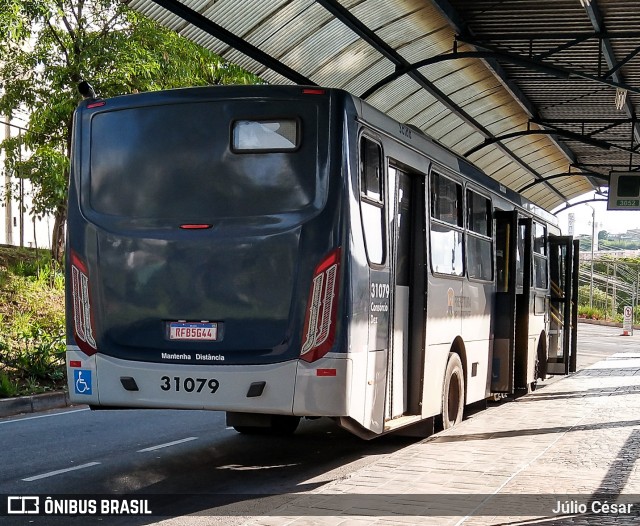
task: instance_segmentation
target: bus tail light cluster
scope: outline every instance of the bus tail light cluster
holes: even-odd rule
[[[300,358],[308,362],[313,362],[327,354],[333,345],[335,336],[338,300],[340,253],[340,247],[332,252],[316,267],[313,278],[307,308],[303,334],[303,342]]]
[[[73,313],[75,340],[79,348],[86,354],[90,356],[97,352],[97,346],[94,335],[95,334],[91,310],[89,290],[89,280],[87,268],[83,261],[73,251],[71,254],[71,273],[73,304]]]

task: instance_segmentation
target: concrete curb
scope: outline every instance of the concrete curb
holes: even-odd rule
[[[594,325],[623,328],[623,324],[622,323],[604,320],[596,320],[585,318],[578,318],[578,323],[584,323]],[[640,330],[640,325],[633,325],[634,330]]]
[[[0,418],[26,413],[33,413],[52,409],[65,407],[70,405],[68,393],[62,391],[21,397],[0,399]]]

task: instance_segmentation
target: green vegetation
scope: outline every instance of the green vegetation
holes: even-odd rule
[[[27,115],[27,129],[1,142],[5,174],[11,177],[15,185],[18,179],[29,179],[33,187],[29,211],[37,218],[50,213],[54,218],[52,251],[46,253],[0,245],[0,398],[61,388],[64,384],[64,278],[61,268],[65,243],[66,201],[73,112],[81,98],[76,87],[81,80],[89,80],[100,98],[138,92],[201,85],[263,83],[261,79],[134,11],[123,2],[115,0],[0,0],[0,114],[8,121],[17,114]],[[14,188],[0,188],[0,199],[9,199]]]
[[[0,246],[0,354],[0,397],[7,397],[44,392],[62,388],[65,384],[64,358],[65,348],[64,293],[64,275],[58,264],[51,260],[51,252]]]
[[[635,230],[631,230],[624,234],[612,234],[605,230],[600,230],[597,235],[598,242],[597,245],[599,251],[603,252],[612,251],[640,250],[640,234]],[[591,252],[591,236],[584,236],[580,238],[580,252]]]
[[[581,263],[579,276],[580,284],[578,291],[578,316],[588,319],[612,321],[622,323],[624,306],[634,306],[634,324],[640,323],[640,307],[638,307],[637,298],[640,291],[640,258],[612,258],[605,255],[594,260],[592,274],[591,261]],[[593,279],[593,291],[591,291],[591,283]]]
[[[5,167],[14,178],[30,179],[34,189],[31,212],[37,216],[52,214],[55,219],[52,242],[54,259],[62,262],[66,216],[66,193],[69,175],[69,162],[73,111],[81,98],[77,88],[79,82],[85,80],[91,83],[99,97],[108,97],[130,93],[199,85],[232,84],[251,84],[261,82],[259,78],[224,60],[207,50],[135,12],[120,0],[0,0],[0,97],[0,114],[6,117],[22,112],[28,116],[27,131],[4,141]]]

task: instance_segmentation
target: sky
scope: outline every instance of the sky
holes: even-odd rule
[[[562,212],[556,214],[563,234],[568,234],[568,217],[571,212],[575,215],[574,230],[574,235],[586,234],[590,236],[592,232],[592,228],[591,224],[593,211],[591,207],[595,208],[595,219],[597,231],[604,230],[610,233],[622,233],[632,229],[640,229],[640,211],[607,211],[607,203],[604,201],[577,205]],[[586,194],[570,202],[576,202],[585,201],[594,195],[592,194]]]

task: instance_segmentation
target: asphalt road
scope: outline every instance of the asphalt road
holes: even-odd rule
[[[0,419],[0,497],[19,495],[168,495],[163,499],[154,501],[154,512],[181,515],[201,512],[226,502],[227,517],[201,516],[202,524],[238,524],[244,521],[243,516],[259,514],[295,497],[286,494],[307,491],[348,474],[415,441],[411,439],[389,436],[365,442],[340,429],[328,420],[303,421],[295,435],[285,438],[241,435],[226,427],[223,413],[199,411],[91,411],[82,406],[35,415]],[[621,329],[580,324],[578,370],[616,352],[638,349],[638,337],[620,337]],[[159,517],[96,518],[72,518],[30,517],[28,522],[22,517],[2,517],[2,524],[116,524],[137,525],[157,522]],[[549,381],[538,384],[542,389]],[[256,499],[256,494],[269,496]]]
[[[90,411],[83,406],[39,415],[0,420],[0,495],[118,495],[171,495],[157,507],[157,498],[152,512],[179,514],[196,513],[224,502],[236,503],[227,510],[235,516],[212,521],[219,524],[242,523],[242,516],[269,509],[292,497],[285,494],[309,490],[342,476],[406,445],[413,440],[399,437],[387,437],[371,442],[365,442],[340,429],[328,420],[303,421],[295,435],[286,438],[245,436],[225,427],[224,413],[200,411]],[[82,519],[34,517],[36,524],[147,524],[157,521],[157,517]],[[25,524],[24,517],[2,518],[2,524]],[[276,494],[270,498],[256,500],[252,496],[259,494]],[[214,496],[205,499],[203,493]]]

